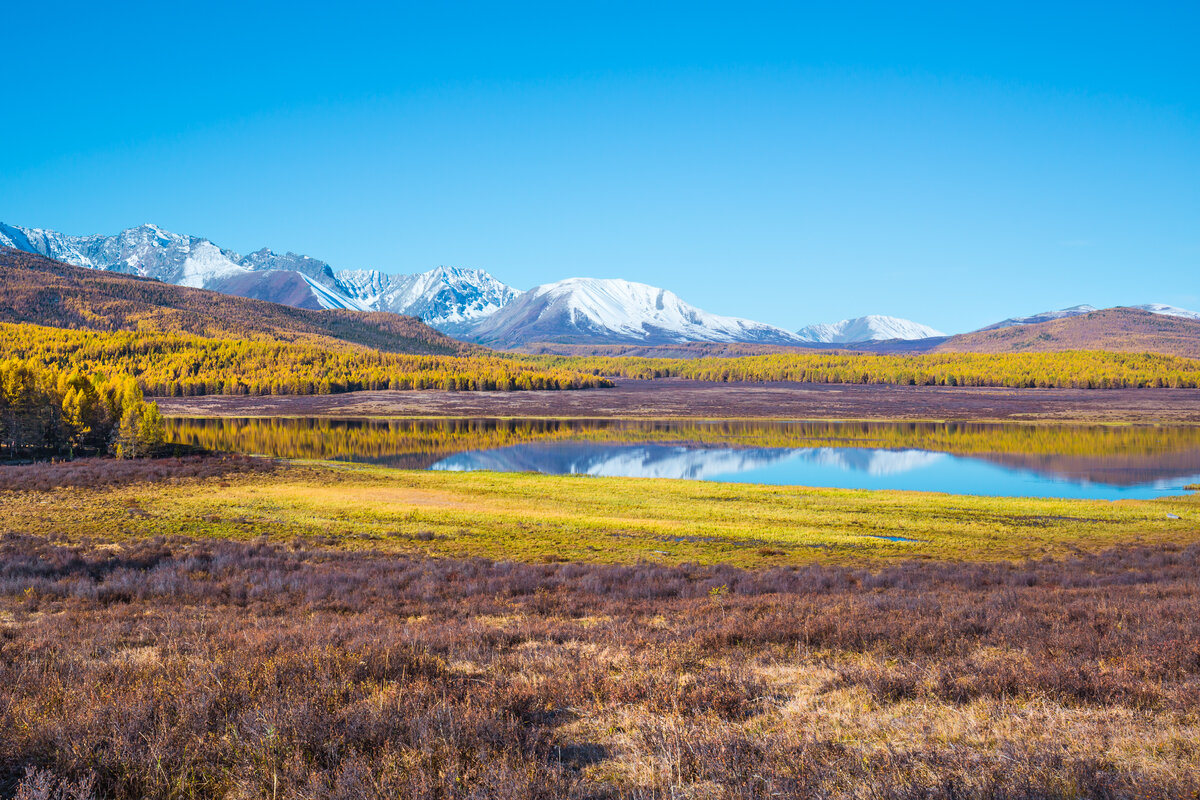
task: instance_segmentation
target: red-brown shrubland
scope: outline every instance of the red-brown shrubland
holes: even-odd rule
[[[988,564],[910,563],[879,569],[819,566],[746,571],[731,568],[506,563],[343,552],[312,540],[285,546],[181,539],[74,545],[9,533],[0,543],[0,794],[27,797],[398,797],[463,798],[874,797],[987,798],[1185,796],[1200,790],[1197,702],[1200,697],[1200,547],[1129,548],[1067,560]]]

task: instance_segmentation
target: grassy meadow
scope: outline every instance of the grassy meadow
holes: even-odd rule
[[[600,478],[519,473],[414,471],[330,462],[297,461],[264,471],[105,487],[74,486],[45,491],[59,482],[54,465],[39,468],[23,490],[7,492],[0,513],[0,528],[70,540],[97,538],[116,541],[164,536],[269,540],[315,539],[340,548],[375,549],[437,557],[609,563],[724,564],[747,568],[811,562],[910,559],[1009,560],[1061,556],[1122,545],[1188,544],[1200,535],[1200,504],[1193,496],[1121,502],[961,496],[932,493],[850,490],[630,478]]]

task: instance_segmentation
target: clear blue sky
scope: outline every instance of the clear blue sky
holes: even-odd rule
[[[1086,302],[1102,305],[1156,301],[1200,307],[1200,7],[1195,2],[1105,4],[603,3],[276,3],[79,3],[9,3],[3,17],[4,98],[0,115],[0,221],[73,233],[110,233],[147,221],[245,252],[264,246],[313,255],[340,266],[413,273],[442,263],[484,268],[519,288],[572,276],[622,277],[668,287],[702,308],[793,328],[872,312],[908,317],[954,333],[1008,316]]]

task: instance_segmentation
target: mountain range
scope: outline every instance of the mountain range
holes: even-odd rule
[[[825,343],[853,343],[870,341],[903,340],[914,340],[941,337],[947,335],[928,326],[900,318],[877,315],[868,315],[831,324],[820,323],[807,326],[798,331],[799,336],[803,341]]]
[[[980,329],[980,331],[989,331],[1012,327],[1037,324],[1071,317],[1084,316],[1102,310],[1090,305],[1084,304],[1060,310],[1041,312],[1030,316],[1009,318]],[[1152,303],[1130,306],[1126,307],[1159,315],[1177,317],[1195,320],[1200,320],[1200,312],[1191,311],[1164,304]]]
[[[482,270],[443,266],[418,274],[392,274],[372,269],[335,269],[325,261],[290,252],[281,254],[264,247],[245,256],[200,237],[175,234],[148,223],[113,235],[70,236],[55,231],[0,224],[0,245],[86,268],[145,277],[180,286],[199,288],[311,310],[379,311],[417,317],[430,326],[457,339],[510,349],[550,346],[687,346],[828,347],[847,346],[888,351],[955,350],[964,347],[963,335],[985,347],[1012,345],[1020,335],[991,339],[975,335],[1077,318],[1087,320],[1099,310],[1089,304],[1003,320],[972,333],[952,337],[912,320],[876,315],[807,326],[796,332],[751,320],[714,314],[691,305],[669,290],[620,279],[573,278],[539,286],[523,293]],[[1131,307],[1149,315],[1200,321],[1199,313],[1157,303]],[[1138,337],[1149,337],[1141,324]]]

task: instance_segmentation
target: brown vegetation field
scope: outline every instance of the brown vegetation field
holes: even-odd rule
[[[726,383],[670,379],[651,381],[615,379],[616,387],[598,392],[566,392],[474,393],[431,391],[365,391],[326,396],[210,397],[161,398],[158,403],[167,416],[501,417],[717,419],[1024,421],[1142,423],[1200,423],[1200,389],[1119,390],[1025,389],[922,386]]]
[[[778,798],[974,798],[1185,797],[1200,791],[1200,548],[1163,546],[1025,563],[901,563],[882,569],[814,565],[753,571],[730,568],[507,563],[337,551],[312,540],[278,544],[171,539],[65,543],[9,532],[0,541],[0,793],[26,798]]]

